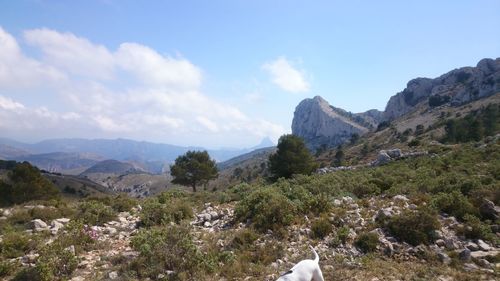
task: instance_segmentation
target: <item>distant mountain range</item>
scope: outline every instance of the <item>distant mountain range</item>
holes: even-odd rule
[[[27,161],[38,167],[49,171],[76,174],[80,173],[101,161],[111,159],[130,163],[143,170],[152,173],[160,173],[165,171],[170,163],[174,162],[175,158],[190,150],[206,150],[201,147],[185,147],[173,145],[123,139],[51,139],[31,144],[0,137],[0,159],[23,161]],[[211,157],[217,161],[221,162],[242,154],[258,149],[275,145],[266,137],[259,145],[246,149],[229,149],[207,150]]]

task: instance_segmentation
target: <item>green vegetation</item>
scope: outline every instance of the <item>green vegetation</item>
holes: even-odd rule
[[[130,266],[130,270],[134,271],[137,277],[143,278],[148,277],[154,279],[160,274],[165,274],[167,270],[173,271],[174,275],[169,277],[175,280],[197,280],[205,274],[213,269],[216,261],[208,254],[202,253],[195,244],[188,228],[180,226],[170,226],[161,228],[157,227],[142,230],[132,239],[132,247],[141,254]]]
[[[265,231],[269,229],[274,230],[278,230],[285,226],[289,225],[292,221],[297,209],[294,203],[283,194],[274,188],[259,188],[239,202],[235,209],[235,215],[237,220],[242,221],[250,220],[253,226],[260,231]]]
[[[325,237],[331,233],[333,229],[333,225],[332,224],[329,220],[327,216],[323,216],[312,223],[311,229],[313,238],[323,239]]]
[[[58,197],[59,192],[52,183],[43,177],[38,169],[26,162],[13,164],[12,161],[4,161],[0,160],[0,166],[10,169],[7,181],[2,181],[0,178],[0,206],[8,206],[34,200],[50,200]]]
[[[167,199],[164,194],[158,198],[151,198],[146,200],[143,205],[141,215],[141,224],[144,226],[149,227],[157,225],[166,225],[172,222],[179,223],[183,220],[193,217],[193,211],[190,203],[186,199],[182,198],[171,197]]]
[[[277,148],[277,152],[269,157],[269,169],[275,180],[281,177],[290,178],[296,174],[304,174],[309,175],[318,167],[309,151],[306,147],[303,140],[299,137],[290,134],[281,136],[278,142]]]
[[[470,113],[464,117],[459,119],[451,119],[446,122],[445,126],[446,134],[443,141],[449,143],[460,143],[472,141],[478,141],[487,136],[491,136],[497,134],[500,129],[500,104],[491,104],[481,110]]]
[[[183,155],[176,158],[175,164],[170,167],[171,171],[171,175],[175,178],[171,182],[192,187],[194,193],[195,192],[197,185],[201,183],[207,183],[209,180],[217,178],[218,175],[215,161],[210,159],[210,157],[206,151],[189,151]]]
[[[390,218],[386,226],[391,233],[393,235],[401,240],[413,245],[424,244],[428,244],[435,240],[434,234],[435,230],[439,229],[440,225],[435,211],[429,208],[422,208],[416,211],[408,210],[401,214]]]
[[[77,213],[76,218],[83,221],[84,223],[92,225],[102,225],[107,222],[116,219],[116,212],[109,206],[103,203],[98,201],[90,200],[79,205],[79,208]]]
[[[355,242],[355,245],[361,250],[366,253],[372,252],[375,251],[378,244],[378,235],[375,233],[370,232],[366,233],[361,233],[357,238]]]

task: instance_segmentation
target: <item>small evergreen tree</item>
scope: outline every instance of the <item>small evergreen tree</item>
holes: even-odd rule
[[[192,187],[194,193],[196,192],[196,188],[199,183],[206,183],[210,180],[218,177],[218,173],[215,161],[211,159],[207,151],[189,151],[185,154],[177,157],[174,164],[170,167],[171,175],[175,178],[171,181],[174,183]]]
[[[299,137],[289,134],[280,137],[277,147],[278,148],[277,152],[269,157],[269,169],[272,174],[274,179],[281,178],[279,177],[289,178],[295,174],[304,174],[309,175],[317,168],[317,164],[306,147],[303,140]]]

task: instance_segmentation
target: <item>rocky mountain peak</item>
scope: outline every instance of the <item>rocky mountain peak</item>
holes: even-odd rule
[[[354,134],[361,135],[367,132],[372,128],[373,124],[378,122],[378,116],[373,110],[368,113],[353,114],[342,109],[333,107],[325,100],[318,95],[313,98],[304,100],[297,106],[294,114],[294,118],[292,122],[292,133],[303,138],[310,149],[314,150],[324,145],[332,147],[342,143],[350,138]]]
[[[417,78],[409,81],[406,88],[402,91],[391,97],[385,109],[384,116],[385,120],[391,120],[406,114],[415,109],[415,106],[423,102],[428,102],[430,97],[435,97],[435,99],[447,102],[452,106],[465,104],[475,100],[487,97],[500,92],[500,58],[495,59],[483,59],[479,61],[476,67],[464,67],[453,70],[434,79],[426,78]]]

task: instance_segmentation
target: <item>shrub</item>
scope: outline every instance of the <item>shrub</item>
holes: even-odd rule
[[[101,202],[92,200],[90,201],[84,202],[81,204],[79,206],[76,218],[82,220],[85,224],[94,225],[101,225],[116,218],[116,212],[110,207]]]
[[[30,238],[30,236],[24,233],[14,232],[9,232],[4,235],[0,244],[0,253],[3,257],[8,258],[15,258],[23,255],[34,249],[38,243],[35,240]]]
[[[355,241],[355,245],[361,250],[366,253],[375,251],[378,244],[378,236],[377,234],[372,232],[367,232],[369,233],[363,233],[359,235]]]
[[[324,216],[313,222],[311,229],[313,238],[323,239],[326,236],[331,233],[333,228],[332,225],[329,220],[328,217]]]
[[[153,198],[148,200],[143,204],[143,208],[140,214],[141,224],[147,227],[158,225],[165,225],[171,222],[180,223],[182,220],[194,217],[193,216],[193,211],[190,205],[186,200],[182,199],[170,199],[170,201],[165,203],[161,203],[157,198]]]
[[[235,233],[235,234],[230,244],[231,248],[240,250],[243,249],[247,249],[251,247],[255,241],[259,238],[258,234],[253,231],[253,230],[245,228],[244,228]]]
[[[134,249],[139,252],[139,256],[133,266],[139,277],[148,277],[156,279],[159,274],[164,274],[168,270],[176,271],[173,276],[174,280],[182,279],[195,280],[209,269],[210,260],[197,248],[187,228],[175,225],[161,228],[157,227],[141,230],[132,240],[131,244]]]
[[[434,231],[439,229],[440,225],[435,211],[429,208],[421,208],[416,211],[406,211],[401,214],[388,219],[387,223],[387,227],[390,233],[396,237],[406,242],[415,246],[422,243],[428,244],[434,240]]]
[[[350,231],[349,227],[345,226],[343,226],[337,230],[336,235],[341,242],[344,243],[346,242],[349,235]]]
[[[128,212],[134,207],[137,205],[137,200],[128,196],[120,194],[113,198],[110,205],[112,209],[118,212]]]
[[[64,244],[55,242],[48,245],[40,251],[40,256],[37,261],[36,266],[36,280],[44,281],[59,280],[63,280],[69,278],[74,270],[76,269],[78,264],[78,260],[74,253],[68,248]]]
[[[240,221],[250,220],[257,230],[264,231],[269,229],[276,230],[290,224],[291,223],[296,212],[296,208],[294,204],[277,189],[267,188],[259,188],[238,203],[235,209],[235,218]]]
[[[48,207],[44,208],[34,208],[30,210],[28,212],[32,219],[40,219],[47,222],[48,221],[59,218],[64,217],[68,217],[72,215],[73,215],[74,211],[64,206],[59,207],[61,208]]]
[[[8,261],[0,261],[0,278],[5,277],[13,273],[15,269],[15,265]]]
[[[25,269],[19,272],[13,280],[22,281],[41,281],[64,280],[68,279],[77,267],[78,261],[76,254],[82,250],[88,251],[92,249],[89,246],[95,242],[85,230],[81,222],[71,221],[65,228],[65,232],[58,237],[53,243],[45,245],[39,252],[40,255],[34,268]],[[71,246],[74,246],[75,250],[73,253]]]
[[[478,214],[478,211],[461,192],[456,190],[449,193],[439,193],[433,198],[432,203],[435,207],[441,211],[454,216],[463,221],[464,216],[468,214]]]
[[[500,239],[492,232],[491,228],[488,224],[484,223],[478,218],[475,216],[468,214],[464,216],[465,227],[462,231],[466,238],[473,239],[481,239],[490,241],[496,244],[500,243]]]

